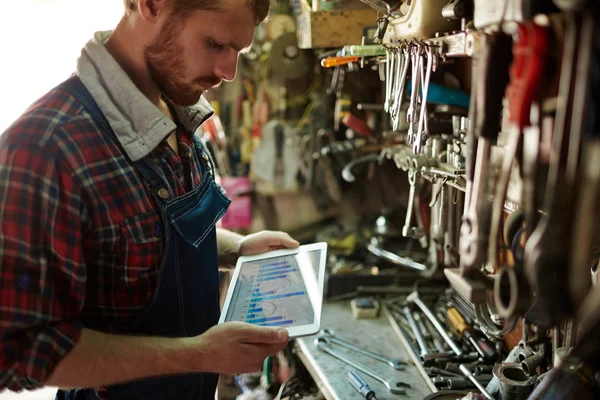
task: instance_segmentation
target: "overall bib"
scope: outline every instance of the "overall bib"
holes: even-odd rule
[[[213,180],[214,171],[209,152],[195,137],[195,150],[202,163],[202,184],[184,195],[174,198],[165,177],[158,167],[144,158],[133,163],[143,178],[159,209],[163,224],[156,227],[156,236],[165,236],[165,246],[158,277],[156,292],[137,322],[126,330],[128,334],[149,335],[167,337],[189,337],[199,335],[218,323],[220,314],[218,260],[215,224],[223,215],[231,202]],[[106,398],[112,400],[214,399],[219,374],[199,373],[147,379],[108,387],[97,391],[92,389],[79,389],[57,392],[57,400],[94,400]],[[110,135],[111,139],[121,146],[98,106],[79,78],[73,77],[58,86],[75,96]],[[93,321],[84,321],[84,325],[93,329],[103,330]],[[164,194],[166,189],[170,192],[169,199],[163,199],[158,193]]]

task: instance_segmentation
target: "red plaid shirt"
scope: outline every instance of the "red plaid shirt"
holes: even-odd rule
[[[0,391],[5,388],[13,390],[30,389],[41,386],[59,361],[78,341],[84,320],[92,320],[114,332],[131,323],[147,304],[154,292],[164,241],[157,207],[136,169],[117,146],[73,97],[61,90],[54,89],[36,103],[0,137]],[[193,148],[193,134],[183,128],[178,128],[179,157],[163,140],[149,155],[164,172],[175,195],[182,195],[201,182],[200,163]]]

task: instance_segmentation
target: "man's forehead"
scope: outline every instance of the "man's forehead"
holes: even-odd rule
[[[231,12],[227,9],[222,11],[206,11],[198,14],[197,18],[190,22],[194,24],[198,24],[198,28],[215,39],[229,45],[237,51],[241,51],[251,45],[254,37],[255,26],[251,19],[241,15],[239,10]],[[246,13],[250,14],[249,9]]]

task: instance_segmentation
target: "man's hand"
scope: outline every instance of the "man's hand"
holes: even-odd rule
[[[238,322],[227,322],[213,327],[203,334],[192,340],[199,340],[200,357],[195,357],[196,362],[202,363],[200,370],[225,374],[249,373],[258,371],[266,358],[285,348],[288,342],[288,333],[286,329],[279,329],[264,327]]]
[[[249,255],[260,254],[268,251],[286,248],[296,248],[301,244],[292,238],[291,238],[289,234],[283,232],[267,231],[262,231],[257,233],[246,236],[240,241],[239,255]]]

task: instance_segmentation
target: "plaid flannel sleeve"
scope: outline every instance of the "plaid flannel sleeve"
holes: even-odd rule
[[[14,129],[3,134],[0,144],[0,391],[6,388],[16,391],[41,387],[61,359],[72,349],[79,338],[82,328],[78,316],[84,304],[86,272],[82,248],[82,205],[79,186],[71,173],[61,166],[57,159],[64,158],[65,149],[56,150],[48,149],[47,143],[36,142],[27,137],[27,132]]]

